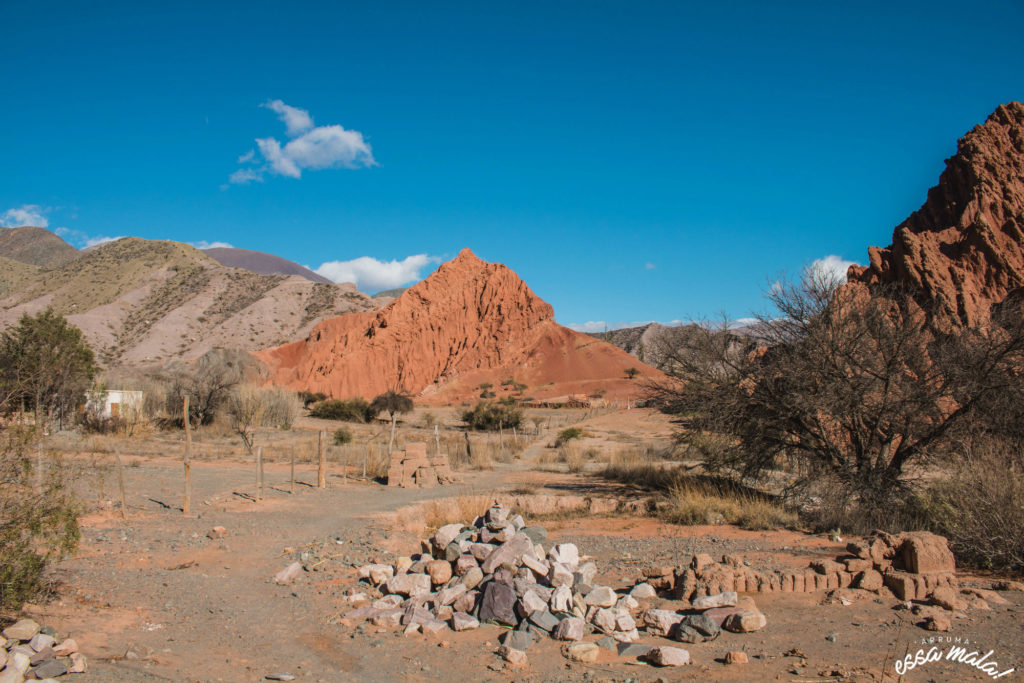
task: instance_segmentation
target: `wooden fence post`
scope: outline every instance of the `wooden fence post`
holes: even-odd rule
[[[123,464],[119,452],[115,450],[115,456],[118,469],[119,484],[121,507],[121,513],[122,519],[127,519],[127,510],[125,488],[123,472]]]
[[[326,488],[326,461],[325,446],[326,434],[325,430],[320,430],[318,437],[318,471],[317,484],[318,488]]]
[[[264,494],[264,478],[262,452],[262,446],[258,446],[256,454],[257,484],[257,500],[263,500]]]
[[[184,491],[183,514],[187,515],[190,514],[191,502],[191,436],[189,410],[189,399],[186,394],[183,401],[183,411],[186,439],[184,459]]]
[[[290,493],[294,495],[295,485],[295,449],[293,445],[290,450]]]

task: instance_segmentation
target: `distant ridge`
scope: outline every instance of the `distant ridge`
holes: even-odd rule
[[[23,263],[47,268],[60,266],[73,260],[79,256],[79,252],[57,235],[43,227],[23,226],[9,229],[0,228],[0,256]]]
[[[297,275],[313,282],[324,284],[332,284],[330,280],[294,262],[272,254],[248,249],[217,247],[201,250],[206,254],[223,265],[234,268],[243,268],[259,274],[272,275],[276,274],[291,275]]]

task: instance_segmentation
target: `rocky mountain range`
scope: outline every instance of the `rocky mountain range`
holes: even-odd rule
[[[959,140],[957,153],[949,159],[937,185],[929,190],[925,204],[894,229],[892,245],[885,248],[870,247],[868,267],[851,266],[847,277],[852,286],[864,285],[878,292],[893,284],[910,290],[920,302],[934,305],[936,321],[941,325],[975,325],[985,323],[990,308],[1024,286],[1024,103],[1012,102],[997,108],[987,119]]]
[[[339,398],[370,397],[391,389],[412,393],[424,400],[457,400],[477,395],[481,384],[497,385],[509,379],[527,386],[526,393],[537,398],[600,391],[609,396],[638,396],[640,380],[627,380],[625,370],[635,366],[642,377],[657,377],[661,374],[613,345],[556,324],[552,307],[535,295],[513,271],[501,264],[484,262],[466,248],[459,255],[376,313],[354,313],[322,322],[303,340],[256,354],[270,367],[272,383],[290,388],[321,392]]]
[[[81,329],[101,360],[106,366],[159,364],[171,360],[196,358],[212,348],[223,347],[254,351],[303,338],[317,322],[346,312],[375,310],[380,303],[358,291],[354,285],[315,282],[300,274],[262,273],[227,266],[185,243],[125,238],[79,252],[48,230],[29,227],[0,232],[0,327],[13,323],[22,315],[52,307]]]

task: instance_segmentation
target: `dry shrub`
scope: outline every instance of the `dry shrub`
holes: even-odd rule
[[[0,609],[19,609],[24,602],[37,597],[46,590],[44,571],[50,560],[73,550],[79,538],[78,516],[81,509],[69,491],[67,471],[55,457],[44,460],[45,472],[40,485],[37,476],[39,461],[31,446],[36,436],[31,430],[11,428],[0,436],[0,544]]]
[[[264,406],[261,418],[260,425],[264,427],[274,427],[287,430],[291,428],[300,412],[301,402],[297,394],[280,389],[281,388],[260,389],[261,396]]]
[[[990,443],[965,454],[949,475],[934,482],[913,500],[916,515],[921,525],[947,537],[960,563],[978,568],[1024,572],[1024,463],[1020,452]]]
[[[797,515],[764,496],[693,478],[682,478],[669,489],[667,497],[668,504],[663,513],[669,522],[687,525],[714,524],[733,524],[745,529],[758,530],[776,529],[781,527],[794,528],[798,521]]]
[[[733,524],[748,529],[770,529],[797,526],[798,514],[784,508],[774,497],[725,478],[691,474],[678,464],[665,460],[662,453],[647,447],[615,453],[611,456],[607,465],[601,473],[602,477],[648,490],[659,491],[664,495],[665,504],[659,507],[667,521],[680,524]]]
[[[473,494],[465,493],[454,497],[435,500],[426,503],[424,509],[424,521],[428,529],[436,529],[447,524],[456,523],[471,524],[476,517],[486,511],[493,501],[493,496],[481,494]]]

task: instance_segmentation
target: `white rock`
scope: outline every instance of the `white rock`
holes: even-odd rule
[[[632,595],[627,595],[619,598],[615,605],[617,609],[621,609],[628,612],[632,612],[639,608],[639,603]]]
[[[576,617],[570,617],[563,620],[557,625],[552,634],[555,639],[560,640],[565,640],[578,641],[583,638],[585,625],[583,619]]]
[[[672,611],[657,609],[648,609],[643,614],[643,621],[648,632],[653,635],[667,637],[674,626],[682,621],[683,616]]]
[[[584,598],[588,605],[600,607],[611,607],[615,605],[618,597],[614,591],[610,587],[604,586],[599,586],[592,589]]]
[[[643,582],[635,585],[630,591],[630,595],[636,599],[648,599],[657,597],[657,594],[654,588],[648,583]]]
[[[532,554],[525,554],[522,558],[523,565],[531,570],[539,577],[544,577],[548,575],[549,567],[545,561],[536,559]]]
[[[430,593],[431,581],[429,575],[423,574],[400,574],[387,580],[386,585],[388,592],[391,593],[413,597]]]
[[[571,543],[557,544],[548,552],[548,559],[553,563],[561,563],[567,566],[571,572],[575,571],[579,564],[579,553],[576,545]]]
[[[691,604],[694,609],[702,610],[721,607],[729,607],[736,606],[738,598],[737,593],[732,591],[728,591],[712,595],[696,598],[692,600]]]
[[[434,542],[437,547],[443,549],[453,542],[457,536],[461,533],[463,527],[462,524],[454,523],[441,526],[434,535]]]
[[[293,562],[275,575],[273,581],[279,585],[284,585],[290,583],[302,573],[302,565],[297,562]]]
[[[521,600],[522,605],[528,615],[533,613],[547,610],[548,606],[546,602],[536,593],[532,590],[527,590],[522,597]]]
[[[616,629],[616,618],[612,610],[605,608],[598,608],[590,620],[597,628],[606,633],[613,633]]]
[[[573,603],[571,587],[565,585],[561,585],[553,591],[550,602],[551,610],[555,612],[566,612],[570,611]]]
[[[690,663],[690,656],[687,650],[680,648],[665,646],[655,648],[648,653],[647,658],[653,663],[659,666],[683,666]]]
[[[478,628],[480,624],[478,620],[469,614],[462,612],[455,612],[452,617],[451,621],[453,630],[459,632]]]
[[[572,570],[566,565],[562,563],[556,563],[552,565],[549,575],[549,581],[553,587],[565,586],[572,587],[574,579]]]

